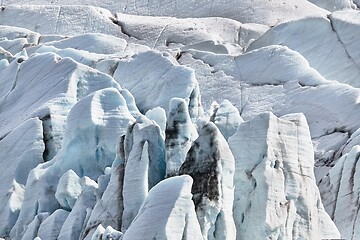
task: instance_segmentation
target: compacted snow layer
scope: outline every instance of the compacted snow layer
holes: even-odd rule
[[[170,2],[103,2],[110,10],[90,6],[20,5],[5,5],[0,12],[0,161],[5,168],[0,177],[0,237],[15,239],[204,239],[238,239],[275,237],[289,239],[341,238],[331,218],[345,238],[358,239],[358,204],[356,171],[360,113],[358,105],[360,91],[352,86],[358,86],[358,51],[356,42],[360,16],[356,10],[330,13],[306,1],[242,1],[231,4],[220,1],[184,1]],[[327,10],[356,8],[356,1],[311,1]],[[328,215],[324,210],[314,176],[314,159],[318,182]],[[158,14],[164,17],[133,16],[125,13],[152,15]],[[280,118],[275,116],[302,112]]]

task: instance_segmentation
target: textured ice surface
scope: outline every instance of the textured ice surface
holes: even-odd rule
[[[129,1],[118,2],[81,0],[86,6],[54,6],[55,2],[45,2],[50,5],[26,6],[22,3],[41,4],[42,0],[21,0],[10,6],[11,0],[3,0],[0,15],[0,162],[6,167],[0,177],[0,216],[6,219],[0,223],[0,237],[15,239],[93,239],[120,239],[123,231],[127,239],[145,238],[139,235],[157,232],[164,238],[197,238],[208,233],[208,238],[233,239],[231,198],[226,197],[231,190],[232,180],[228,165],[216,165],[204,172],[202,167],[188,166],[191,172],[199,170],[204,184],[193,173],[194,185],[184,178],[164,179],[167,161],[168,176],[175,174],[187,155],[197,155],[195,162],[203,160],[200,166],[207,165],[211,159],[230,159],[224,138],[242,142],[240,155],[252,151],[244,160],[246,164],[236,165],[236,186],[243,182],[241,191],[253,191],[241,201],[235,201],[235,206],[243,205],[245,214],[236,237],[254,234],[301,237],[314,239],[340,237],[323,209],[315,183],[313,168],[315,151],[317,179],[329,213],[345,237],[357,239],[357,209],[356,174],[356,150],[358,143],[359,113],[358,108],[359,90],[341,82],[357,86],[358,66],[357,34],[360,23],[358,11],[328,12],[334,9],[355,9],[359,1],[311,0],[316,6],[307,1],[248,1],[226,2],[222,0],[157,2]],[[255,126],[244,121],[269,110],[276,115],[303,112],[308,121],[313,146],[301,114],[280,119],[270,114],[268,124]],[[219,190],[220,200],[208,200],[210,192],[205,177],[210,170],[221,179],[213,190]],[[265,154],[257,167],[250,160],[258,155]],[[190,196],[190,188],[198,188],[203,195]],[[242,221],[242,214],[233,214],[236,222]],[[74,4],[66,0],[58,0],[56,4]],[[207,130],[195,141],[204,125]],[[210,109],[210,113],[203,114],[202,106]],[[238,138],[238,126],[245,137]],[[338,189],[344,198],[335,198]],[[338,171],[346,163],[348,171]],[[354,180],[352,192],[347,182]],[[258,148],[246,144],[264,144]],[[88,5],[106,6],[108,10]],[[164,17],[149,17],[140,15],[160,15]],[[233,150],[236,159],[239,155],[238,150]],[[157,188],[160,195],[150,193]],[[217,16],[209,18],[197,18],[200,16]],[[265,231],[254,231],[258,227]]]
[[[200,101],[199,88],[193,71],[187,67],[181,66],[177,63],[173,57],[166,53],[163,53],[152,51],[136,54],[130,59],[120,61],[114,75],[114,79],[122,86],[130,91],[135,98],[140,111],[144,112],[156,107],[161,107],[168,111],[169,100],[174,97],[185,98],[190,98],[189,106],[191,107],[191,111],[197,113],[200,106]]]
[[[201,233],[200,227],[196,217],[195,209],[192,200],[191,187],[193,182],[191,177],[184,175],[169,178],[161,182],[152,189],[150,191],[147,197],[141,207],[138,214],[123,236],[123,240],[133,240],[152,239],[154,238],[162,240],[169,239],[192,239],[197,240],[203,239]]]
[[[233,181],[235,168],[235,160],[225,139],[217,128],[215,124],[211,123],[207,123],[202,128],[197,139],[192,145],[179,171],[179,174],[189,174],[194,180],[192,188],[193,199],[195,206],[197,216],[204,239],[236,239],[236,231],[232,213],[234,194],[234,185]]]
[[[185,161],[186,155],[191,146],[192,142],[198,137],[198,134],[194,124],[192,123],[187,106],[187,102],[183,99],[177,98],[172,98],[169,105],[169,110],[165,132],[166,136],[165,142],[166,152],[166,175],[169,176],[177,175],[179,169],[184,161]]]
[[[353,86],[359,87],[360,83],[358,79],[360,62],[357,58],[359,50],[354,44],[354,39],[357,39],[360,29],[359,25],[360,21],[356,20],[358,12],[337,12],[325,17],[308,18],[287,22],[279,25],[271,29],[258,39],[253,42],[248,49],[248,51],[262,47],[276,44],[286,46],[298,52],[307,59],[311,67],[315,68],[322,76],[329,80],[336,80],[340,82],[347,83]]]
[[[320,180],[319,185],[324,206],[327,211],[338,227],[344,239],[358,239],[360,236],[359,219],[359,207],[358,203],[359,199],[359,165],[360,149],[359,145],[356,145],[346,154],[338,160],[333,168],[331,168],[327,175]]]
[[[39,164],[43,162],[43,156],[44,148],[43,135],[41,121],[37,118],[32,118],[15,128],[4,138],[0,142],[0,164],[6,170],[1,173],[0,178],[0,214],[2,221],[0,221],[0,236],[8,235],[18,216],[20,211],[23,199],[24,189],[27,182],[27,178],[30,171]],[[6,156],[11,156],[11,160],[10,162]]]
[[[166,170],[165,155],[165,145],[158,126],[147,119],[145,118],[130,126],[125,138],[124,147],[125,168],[123,192],[124,206],[124,210],[122,218],[122,226],[121,230],[124,231],[128,228],[139,210],[140,207],[147,195],[149,190],[153,187],[165,177]]]
[[[319,191],[316,185],[314,174],[314,161],[311,140],[306,120],[302,114],[290,115],[279,118],[270,113],[264,113],[251,120],[241,123],[236,134],[229,139],[229,144],[234,155],[236,164],[234,181],[235,187],[233,212],[237,231],[237,239],[261,239],[268,238],[305,239],[340,238],[340,234],[324,209],[321,202]]]

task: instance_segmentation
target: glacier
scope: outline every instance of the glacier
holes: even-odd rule
[[[0,162],[4,169],[0,175],[0,239],[89,239],[310,239],[356,239],[360,238],[358,161],[360,152],[359,67],[358,33],[360,28],[359,0],[332,0],[271,1],[259,0],[232,1],[214,0],[192,1],[116,1],[80,0],[75,4],[67,0],[52,1],[2,0],[0,11]]]

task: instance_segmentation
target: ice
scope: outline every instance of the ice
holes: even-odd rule
[[[72,49],[83,50],[94,53],[103,54],[113,54],[117,52],[122,52],[126,49],[127,42],[123,39],[109,35],[97,33],[87,33],[78,35],[58,41],[49,42],[44,45],[50,46],[48,45],[53,46],[59,49],[74,48]]]
[[[124,209],[122,217],[122,224],[121,228],[122,232],[126,231],[137,214],[143,202],[148,194],[148,191],[165,177],[166,164],[165,161],[165,145],[158,126],[154,124],[148,119],[144,118],[142,122],[136,123],[129,127],[124,143],[124,151],[125,169],[123,191]]]
[[[27,229],[24,235],[21,239],[23,240],[30,239],[39,239],[39,237],[37,237],[38,230],[42,222],[43,222],[49,217],[49,213],[45,212],[41,213],[40,213],[34,217],[33,221],[29,224]]]
[[[22,62],[12,79],[10,91],[6,93],[0,100],[0,105],[3,110],[0,118],[0,122],[2,126],[0,130],[0,136],[7,134],[11,129],[20,124],[25,120],[32,117],[38,117],[41,119],[45,117],[55,118],[66,115],[75,102],[92,92],[99,89],[113,86],[119,88],[118,84],[110,77],[87,67],[79,64],[68,58],[63,58],[51,53],[43,53],[45,54],[33,55],[27,60]],[[46,80],[46,84],[41,83]],[[6,71],[5,68],[2,72]]]
[[[11,40],[3,39],[5,40],[0,40],[0,46],[5,50],[9,52],[14,55],[19,52],[24,48],[24,46],[28,44],[28,42],[26,38],[19,38],[17,39]]]
[[[62,209],[58,209],[52,214],[43,221],[40,226],[38,230],[38,237],[41,239],[54,240],[58,239],[58,235],[60,231],[61,227],[64,223],[66,219],[69,214],[70,213]]]
[[[358,239],[360,236],[358,203],[359,195],[359,166],[360,146],[356,145],[346,154],[339,159],[334,166],[319,182],[319,187],[325,208],[337,226],[341,234],[343,239]]]
[[[102,195],[97,197],[96,205],[94,200],[90,202],[94,202],[94,206],[90,206],[92,210],[91,214],[86,224],[82,229],[82,239],[88,239],[93,238],[97,230],[103,226],[111,226],[117,229],[121,229],[122,215],[124,207],[123,202],[123,193],[124,171],[124,161],[119,159],[119,157],[117,156],[113,163],[111,170],[111,175],[109,180],[107,183],[106,188]],[[102,183],[99,178],[99,186]],[[93,194],[89,193],[91,197],[93,197]],[[120,153],[118,152],[118,156]]]
[[[159,107],[156,107],[156,108],[148,110],[145,115],[146,117],[155,122],[159,126],[161,131],[161,135],[162,135],[164,140],[165,140],[165,136],[166,122],[167,118],[166,117],[166,113],[164,109]]]
[[[200,2],[189,0],[180,0],[172,2],[160,1],[145,3],[139,0],[133,1],[126,0],[119,3],[114,7],[125,13],[141,15],[160,16],[171,16],[180,18],[189,17],[223,17],[237,20],[246,23],[263,23],[272,26],[280,22],[300,17],[319,15],[325,15],[327,11],[317,7],[305,0],[295,1],[293,0],[284,2],[279,0],[268,2],[270,1],[260,0],[255,1],[247,0],[239,2],[235,1],[228,2],[223,0],[211,0]]]
[[[228,100],[224,100],[215,110],[215,112],[212,117],[214,119],[212,119],[215,124],[219,129],[222,134],[225,138],[226,140],[230,137],[235,134],[239,125],[243,120],[240,115],[238,109],[231,104]]]
[[[109,225],[106,229],[101,226],[103,225],[99,225],[97,229],[94,233],[91,239],[92,240],[117,240],[121,239],[121,238],[123,234],[120,232],[115,230],[110,226]]]
[[[45,2],[41,0],[15,2],[2,0],[0,11],[0,163],[5,167],[0,177],[0,239],[153,239],[262,239],[268,237],[291,239],[340,238],[335,223],[346,238],[358,239],[356,171],[360,126],[358,105],[360,91],[356,88],[359,64],[357,42],[359,26],[358,0],[293,0],[195,1],[121,1],[79,0],[76,5],[68,0]],[[328,215],[322,205],[314,174],[314,161],[316,176]],[[177,175],[179,171],[193,176],[194,184],[189,176],[171,177]],[[213,101],[210,113],[204,113],[202,105],[208,108]],[[227,140],[231,146],[236,165],[229,150]]]
[[[22,205],[24,190],[30,170],[37,166],[38,164],[43,162],[43,154],[44,148],[43,135],[41,121],[37,118],[33,118],[28,120],[13,130],[4,138],[0,140],[0,163],[4,170],[0,176],[0,214],[2,221],[0,221],[0,236],[7,236],[15,223],[19,214]],[[7,156],[11,156],[11,161],[6,157]]]
[[[136,103],[140,111],[144,113],[150,109],[157,107],[161,107],[167,111],[170,99],[174,97],[189,98],[191,102],[197,101],[199,103],[192,106],[192,111],[196,112],[200,105],[199,94],[198,84],[195,78],[194,73],[191,69],[179,65],[172,56],[166,53],[162,53],[155,51],[147,51],[149,52],[140,53],[134,56],[130,59],[120,61],[114,75],[114,79],[123,87],[129,90],[136,100]]]
[[[69,4],[64,6],[38,5],[7,5],[0,13],[0,22],[4,25],[25,28],[29,30],[43,34],[72,35],[83,33],[93,33],[91,32],[109,34],[118,37],[124,36],[121,32],[121,28],[112,22],[113,15],[108,10],[101,8],[90,6],[73,5]]]
[[[55,197],[55,191],[60,177],[71,168],[79,177],[87,176],[94,180],[104,173],[105,168],[111,165],[116,155],[116,148],[119,137],[125,133],[129,122],[134,120],[127,108],[125,100],[116,88],[108,88],[97,91],[78,102],[71,110],[68,116],[67,123],[67,130],[65,134],[62,147],[56,156],[51,161],[39,166],[32,171],[29,177],[25,195],[24,205],[21,210],[19,218],[13,230],[12,235],[14,239],[23,234],[23,227],[30,223],[34,216],[34,208],[39,212],[45,211],[50,213],[54,211],[59,207]]]
[[[37,44],[39,41],[41,35],[39,33],[31,31],[25,28],[23,28],[8,26],[1,25],[0,28],[0,38],[5,38],[8,40],[22,39],[26,39],[28,44]]]
[[[237,231],[237,239],[259,239],[266,238],[305,239],[340,238],[340,235],[333,222],[324,210],[314,176],[314,160],[309,130],[304,115],[300,114],[289,115],[279,118],[270,113],[264,113],[248,121],[241,123],[236,134],[229,139],[229,144],[235,158],[236,165],[234,181],[235,187],[233,213]]]
[[[356,1],[340,0],[307,0],[310,2],[316,5],[329,11],[345,10],[352,9],[356,9],[357,7],[355,3],[354,2]]]
[[[61,240],[76,239],[80,239],[85,229],[86,219],[88,211],[94,208],[96,201],[96,197],[94,193],[95,188],[90,186],[88,188],[84,188],[74,205],[66,220],[61,228],[59,235],[57,239]]]
[[[84,189],[88,188],[88,185],[93,186],[91,187],[97,188],[97,183],[85,176],[82,180],[74,171],[70,170],[69,170],[60,178],[55,194],[55,196],[57,200],[63,209],[70,211],[74,206],[79,196],[83,190]]]
[[[187,102],[183,99],[177,98],[173,98],[170,102],[165,133],[166,135],[165,141],[166,153],[166,176],[172,176],[177,175],[179,169],[184,161],[185,161],[186,155],[191,146],[192,142],[194,142],[198,136],[198,134],[195,126],[192,122],[188,111]]]
[[[196,51],[190,51],[183,53],[179,62],[196,68],[196,77],[199,82],[202,100],[205,107],[213,101],[221,102],[227,98],[240,112],[242,117],[247,120],[265,111],[271,111],[279,117],[286,114],[303,112],[308,121],[312,138],[316,140],[336,132],[353,134],[359,127],[357,117],[357,101],[360,91],[347,85],[328,81],[315,70],[309,66],[308,62],[298,53],[282,46],[269,46],[257,49],[236,57],[224,55],[217,55],[209,53]],[[316,150],[321,155],[322,149]]]
[[[359,73],[359,61],[356,60],[358,51],[353,41],[360,29],[360,20],[350,21],[346,19],[358,19],[356,12],[341,12],[332,14],[327,17],[306,18],[281,24],[269,30],[262,36],[251,44],[248,50],[256,49],[264,46],[275,45],[282,45],[287,46],[291,49],[296,51],[306,58],[310,65],[328,80],[336,80],[340,82],[347,83],[356,87],[360,86],[357,76]]]
[[[225,139],[217,128],[215,124],[209,122],[202,127],[199,136],[193,144],[187,155],[185,160],[180,169],[178,174],[187,174],[191,176],[194,181],[191,192],[192,192],[197,216],[204,239],[236,239],[236,231],[232,213],[234,193],[234,185],[233,181],[235,168],[235,160]]]
[[[197,240],[203,239],[201,233],[200,227],[196,217],[194,204],[192,201],[191,187],[193,182],[191,177],[187,175],[172,177],[162,181],[153,188],[150,191],[133,222],[124,234],[122,240],[133,240],[152,239],[154,238],[162,240],[169,239],[188,239]]]

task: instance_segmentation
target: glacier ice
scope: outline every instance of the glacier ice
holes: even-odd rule
[[[78,197],[75,203],[61,228],[57,239],[61,240],[74,239],[78,239],[82,238],[85,234],[85,225],[88,220],[88,214],[90,214],[90,210],[93,209],[96,203],[96,197],[94,193],[95,188],[92,186],[87,187],[89,188],[84,188]]]
[[[22,208],[16,226],[11,234],[14,239],[22,236],[26,227],[37,213],[44,212],[54,212],[59,206],[55,196],[56,187],[62,175],[71,169],[80,177],[87,176],[94,180],[102,174],[106,167],[110,166],[115,158],[116,154],[116,148],[119,136],[125,133],[129,122],[134,120],[127,108],[126,102],[117,89],[113,88],[107,88],[95,92],[79,101],[71,110],[68,116],[67,123],[67,130],[65,134],[62,147],[56,156],[50,161],[36,167],[29,175],[27,188],[25,191],[24,202],[27,208]]]
[[[349,152],[338,159],[334,167],[330,169],[328,173],[324,177],[320,179],[319,184],[320,191],[323,201],[324,206],[327,211],[338,227],[344,239],[358,239],[360,236],[359,219],[358,221],[359,213],[359,203],[358,205],[359,197],[359,169],[358,171],[359,163],[360,149],[359,145],[355,145]]]
[[[123,193],[124,208],[122,218],[122,224],[121,229],[124,233],[128,228],[138,212],[150,189],[153,187],[164,178],[166,173],[165,152],[165,146],[164,141],[161,135],[159,126],[148,119],[144,117],[142,120],[130,126],[125,137],[123,149],[125,150],[123,156],[125,163]]]
[[[119,62],[118,66],[114,73],[114,79],[123,87],[129,90],[136,100],[136,103],[140,111],[144,113],[150,109],[157,107],[161,107],[167,110],[170,99],[174,97],[185,98],[190,98],[189,106],[191,112],[198,112],[199,104],[200,105],[198,84],[195,78],[194,73],[191,69],[179,65],[172,56],[166,53],[162,53],[154,51],[148,51],[146,52],[137,54],[130,59],[126,59]]]
[[[190,117],[188,108],[186,100],[179,98],[172,98],[169,104],[169,111],[167,119],[165,134],[166,136],[165,140],[166,154],[166,176],[172,176],[177,175],[179,169],[184,161],[185,161],[186,155],[191,146],[192,143],[198,136],[197,130]]]
[[[193,142],[184,162],[179,169],[179,174],[188,174],[193,178],[194,182],[192,188],[193,200],[195,204],[196,213],[204,239],[236,239],[236,233],[232,210],[234,195],[234,185],[233,181],[235,168],[235,160],[225,139],[217,128],[213,123],[209,122],[203,126],[199,133],[199,137]]]
[[[233,214],[237,230],[237,239],[261,239],[268,238],[305,239],[340,238],[339,232],[322,205],[319,191],[317,187],[313,170],[314,162],[310,133],[304,115],[300,114],[286,115],[279,119],[271,113],[264,113],[248,121],[241,123],[236,134],[229,139],[229,144],[235,158],[236,172],[234,179],[235,186]]]
[[[328,17],[318,17],[301,19],[280,24],[272,29],[268,30],[265,34],[251,44],[248,51],[265,46],[280,44],[298,52],[307,59],[311,67],[315,68],[321,75],[330,80],[336,80],[340,82],[347,83],[358,88],[359,84],[356,76],[359,74],[359,63],[355,59],[357,49],[352,44],[353,34],[358,31],[355,24],[345,19],[352,18],[350,14],[340,12]],[[352,29],[348,32],[346,29]],[[328,46],[332,46],[330,49]]]
[[[214,112],[212,116],[211,115],[212,120],[219,129],[221,133],[225,138],[226,140],[230,137],[235,134],[239,125],[243,120],[237,108],[232,105],[228,100],[224,100],[221,104],[214,109]]]
[[[12,130],[6,137],[0,140],[0,164],[7,171],[3,171],[0,176],[0,214],[1,218],[0,225],[0,236],[7,236],[15,223],[20,211],[24,195],[24,190],[27,180],[30,171],[43,161],[43,157],[42,157],[44,149],[43,135],[41,121],[37,118],[31,118]],[[12,156],[11,161],[10,161],[4,156]]]
[[[45,239],[54,240],[58,239],[58,235],[61,229],[61,227],[65,221],[70,212],[67,211],[62,209],[58,209],[43,221],[39,227],[37,236],[41,239]]]
[[[213,239],[235,239],[234,217],[238,238],[245,236],[261,237],[266,234],[283,238],[327,238],[340,237],[337,227],[345,238],[358,239],[356,174],[359,124],[358,101],[360,92],[349,84],[357,86],[358,51],[356,42],[360,16],[356,5],[359,1],[332,0],[268,1],[261,0],[226,3],[222,0],[194,2],[184,0],[171,2],[114,1],[82,0],[78,2],[105,8],[69,4],[68,0],[49,2],[23,0],[31,5],[9,5],[14,0],[2,0],[0,16],[0,161],[6,168],[0,176],[0,221],[0,238],[23,239],[129,239],[149,237],[189,239]],[[240,164],[236,164],[233,181],[227,165],[217,165],[218,186],[212,190],[221,189],[221,200],[209,200],[207,191],[202,191],[202,198],[196,190],[208,178],[197,178],[193,171],[201,171],[212,157],[230,159],[232,153]],[[194,181],[188,176],[174,177],[183,162]],[[324,211],[314,178],[314,159],[316,179],[328,214]],[[243,200],[232,203],[232,191]],[[303,115],[280,116],[300,112],[306,116],[309,130]],[[208,109],[214,100],[210,114],[203,111],[202,106]],[[228,149],[226,139],[228,139],[233,153]],[[190,163],[193,155],[198,165]],[[275,114],[261,114],[268,110]],[[250,162],[258,156],[259,162]],[[244,215],[237,214],[240,208]]]
[[[191,192],[192,178],[187,175],[182,175],[169,178],[160,182],[160,183],[150,190],[137,215],[123,236],[123,240],[132,239],[130,240],[152,239],[154,238],[163,240],[168,239],[190,239],[197,240],[203,239],[201,233],[200,227],[196,217],[194,205],[191,199],[192,195]]]

